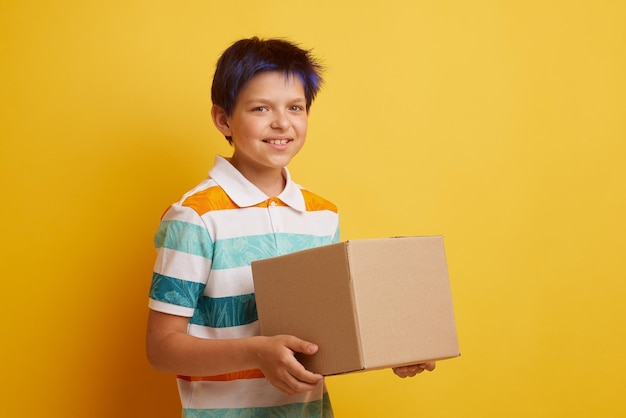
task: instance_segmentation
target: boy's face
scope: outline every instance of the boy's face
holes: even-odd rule
[[[231,116],[221,115],[224,124],[220,126],[220,116],[214,117],[217,127],[224,135],[231,136],[234,152],[231,161],[242,173],[247,174],[264,172],[269,173],[273,170],[280,172],[300,150],[304,144],[307,130],[308,116],[303,84],[298,76],[288,77],[281,72],[272,71],[256,74],[240,92]]]

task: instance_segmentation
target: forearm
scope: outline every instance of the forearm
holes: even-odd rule
[[[313,373],[305,369],[295,358],[294,353],[314,354],[319,349],[315,344],[290,335],[281,335],[270,337],[258,336],[236,339],[205,339],[187,335],[188,318],[158,312],[151,309],[148,319],[146,339],[146,350],[149,361],[154,368],[163,372],[189,376],[212,376],[252,369],[259,369],[270,383],[283,392],[290,395],[312,390],[323,379],[322,375]]]
[[[262,337],[254,337],[238,339],[216,340],[199,338],[178,332],[174,332],[151,340],[148,336],[147,349],[148,359],[154,368],[163,372],[191,376],[205,376],[218,375],[236,371],[259,368],[259,364],[256,347]]]
[[[172,315],[150,310],[146,338],[146,351],[149,362],[156,369],[163,372],[191,376],[205,376],[218,375],[238,371],[259,368],[259,347],[267,337],[253,337],[237,339],[222,339],[218,340],[198,338],[187,334],[188,318]]]

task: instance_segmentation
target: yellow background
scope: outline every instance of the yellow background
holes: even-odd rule
[[[233,40],[254,35],[287,37],[313,49],[328,67],[325,87],[312,109],[308,143],[291,167],[295,180],[337,203],[342,213],[342,239],[434,234],[445,235],[462,358],[440,362],[435,372],[404,381],[387,370],[328,378],[328,383],[338,417],[616,417],[625,415],[626,229],[626,4],[622,1],[354,1],[152,1],[0,0],[0,148],[2,295],[2,382],[0,415],[8,417],[175,417],[180,413],[174,379],[149,368],[142,350],[153,255],[152,237],[164,208],[205,176],[216,153],[229,154],[229,148],[210,121],[210,84],[216,58]]]

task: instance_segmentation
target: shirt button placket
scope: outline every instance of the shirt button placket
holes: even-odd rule
[[[275,247],[279,254],[281,253],[281,249],[279,243],[278,236],[277,238],[277,233],[280,232],[279,220],[277,214],[277,205],[275,200],[271,199],[268,206],[268,212],[273,233],[274,237]]]

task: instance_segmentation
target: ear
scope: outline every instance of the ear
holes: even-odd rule
[[[231,137],[232,133],[229,124],[229,119],[226,113],[222,107],[217,105],[213,105],[211,109],[211,113],[214,124],[219,131],[226,137]]]

